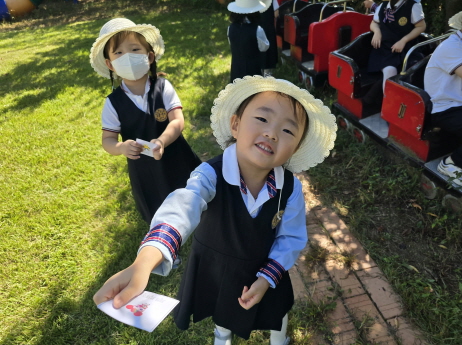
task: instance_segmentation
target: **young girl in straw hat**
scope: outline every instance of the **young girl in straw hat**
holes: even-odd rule
[[[164,53],[164,42],[157,27],[147,24],[138,25],[125,18],[116,18],[106,23],[102,28],[98,37],[91,48],[90,59],[91,65],[99,75],[111,79],[113,86],[115,77],[122,79],[120,86],[107,97],[102,112],[102,146],[111,155],[123,155],[127,157],[128,169],[133,195],[138,209],[146,222],[150,223],[155,212],[170,192],[185,185],[192,170],[201,163],[181,134],[184,126],[184,120],[181,103],[170,82],[157,76],[156,63]],[[144,147],[134,140],[141,139],[155,144],[153,151],[154,158],[140,154]],[[123,141],[118,141],[120,135]]]
[[[307,243],[304,199],[301,184],[293,174],[310,168],[322,162],[333,147],[337,128],[334,117],[321,101],[287,81],[270,77],[250,76],[228,85],[215,100],[211,117],[213,132],[224,153],[199,166],[191,175],[186,187],[172,193],[155,214],[149,231],[142,242],[136,259],[132,265],[110,278],[94,296],[95,304],[114,298],[113,305],[118,309],[145,289],[151,272],[164,275],[169,273],[182,243],[194,232],[193,243],[178,295],[180,302],[174,312],[174,319],[180,329],[187,330],[192,314],[194,323],[211,316],[216,324],[214,345],[231,345],[232,334],[248,339],[252,330],[271,330],[271,345],[287,345],[290,339],[286,336],[287,314],[294,302],[293,290],[288,272]]]
[[[260,20],[260,11],[268,8],[269,4],[259,0],[237,0],[228,4],[228,10],[231,12],[230,17],[231,24],[228,28],[227,34],[230,45],[232,58],[231,65],[230,81],[249,75],[262,75],[262,57],[260,52],[266,52],[270,45],[264,30],[258,23]]]

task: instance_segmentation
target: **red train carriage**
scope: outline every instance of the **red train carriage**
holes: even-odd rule
[[[299,80],[304,83],[307,88],[322,86],[327,81],[328,67],[328,54],[332,51],[337,49],[349,43],[359,35],[369,30],[370,23],[372,19],[372,15],[366,15],[353,11],[353,9],[345,7],[347,0],[340,0],[327,3],[315,3],[307,5],[297,12],[290,14],[284,16],[284,41],[290,44],[290,50],[282,50],[283,55],[295,62],[299,70]],[[343,4],[343,6],[337,6],[337,4]]]
[[[399,154],[414,165],[423,168],[422,187],[428,198],[434,198],[437,194],[436,185],[446,188],[450,188],[450,193],[444,199],[444,203],[451,203],[457,208],[462,207],[461,188],[450,182],[447,177],[437,172],[437,166],[442,157],[450,153],[462,138],[452,138],[438,128],[432,128],[430,121],[430,117],[432,106],[429,95],[424,91],[423,80],[426,66],[437,43],[450,35],[433,38],[425,34],[421,34],[421,42],[411,48],[406,57],[401,74],[393,77],[386,81],[382,104],[379,109],[368,108],[362,103],[362,98],[370,86],[382,77],[381,73],[368,74],[366,70],[369,53],[372,48],[371,43],[372,33],[365,33],[347,46],[331,53],[329,59],[329,82],[337,91],[337,101],[332,106],[342,114],[338,116],[339,126],[351,130],[354,136],[360,141],[364,141],[365,134]],[[407,58],[416,49],[420,50],[426,57],[408,69]]]

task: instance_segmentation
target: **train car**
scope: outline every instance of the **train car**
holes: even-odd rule
[[[432,106],[429,95],[424,91],[424,75],[426,66],[436,45],[451,34],[433,38],[426,34],[421,34],[418,43],[410,49],[405,58],[401,73],[386,80],[382,102],[375,106],[371,106],[362,100],[366,92],[377,80],[382,80],[381,72],[371,74],[366,71],[369,54],[372,48],[371,44],[372,32],[361,35],[349,45],[329,54],[329,84],[337,90],[337,101],[332,105],[337,113],[339,127],[349,130],[359,142],[363,142],[368,136],[398,154],[413,165],[422,169],[421,187],[427,198],[432,199],[438,196],[438,190],[443,189],[446,194],[443,199],[444,204],[455,210],[462,210],[462,188],[437,171],[437,166],[441,159],[452,152],[461,139],[452,137],[438,129],[431,126],[430,119]],[[410,54],[419,50],[425,57],[411,67],[407,65]]]
[[[328,68],[328,54],[333,51],[349,43],[359,35],[369,30],[372,15],[367,15],[356,12],[351,8],[346,7],[347,0],[339,0],[326,3],[321,2],[308,3],[296,12],[284,15],[284,43],[280,46],[283,57],[294,62],[299,71],[299,79],[307,89],[322,86],[327,82]]]

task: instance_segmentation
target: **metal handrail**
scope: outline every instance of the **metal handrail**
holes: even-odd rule
[[[407,53],[403,61],[403,65],[402,70],[399,75],[406,75],[406,70],[408,59],[410,55],[415,49],[428,44],[442,40],[450,36],[454,32],[450,32],[441,36],[436,37],[417,44],[411,47]]]
[[[321,22],[323,18],[322,17],[324,9],[327,5],[334,4],[343,3],[344,5],[343,13],[344,12],[346,12],[346,3],[352,0],[338,0],[334,1],[325,3],[321,10],[320,15],[319,23],[320,22]]]
[[[294,0],[292,13],[294,13],[296,12],[295,8],[296,10],[296,4],[298,0]],[[313,3],[316,3],[316,0],[313,0]]]

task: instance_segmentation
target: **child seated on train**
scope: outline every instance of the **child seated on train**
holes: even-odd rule
[[[379,72],[383,72],[383,79],[381,83],[373,86],[364,98],[365,103],[374,103],[381,96],[387,79],[397,74],[409,49],[417,43],[416,39],[426,28],[422,6],[419,1],[411,0],[391,0],[388,2],[384,2],[377,7],[370,28],[374,34],[371,43],[374,48],[369,56],[368,67],[368,73]],[[419,54],[415,53],[409,62],[409,66],[424,57]]]
[[[437,47],[427,65],[424,78],[424,87],[426,92],[430,95],[433,106],[431,116],[432,126],[441,128],[443,130],[460,138],[462,137],[462,11],[449,19],[449,27],[456,29],[455,33],[450,36]],[[454,150],[451,155],[442,159],[437,168],[440,173],[453,178],[453,182],[462,186],[462,145]]]

